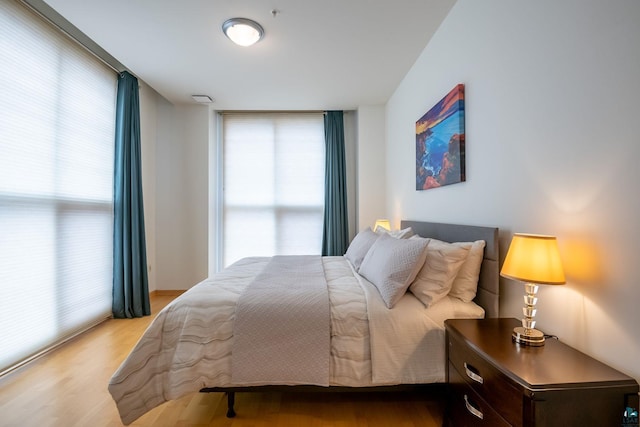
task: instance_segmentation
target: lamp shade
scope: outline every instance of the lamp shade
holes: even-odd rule
[[[515,233],[513,237],[500,274],[504,277],[526,282],[542,284],[565,284],[565,278],[559,253],[556,237],[551,236]]]
[[[379,219],[377,220],[376,221],[373,230],[375,231],[380,227],[388,231],[391,229],[390,222],[388,219]]]

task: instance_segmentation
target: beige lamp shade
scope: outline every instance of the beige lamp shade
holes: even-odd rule
[[[377,220],[376,221],[373,230],[376,231],[378,227],[380,227],[388,231],[392,230],[391,229],[390,222],[388,219],[379,219]]]
[[[557,285],[565,283],[565,277],[558,249],[556,237],[551,236],[515,233],[513,237],[501,271],[501,276],[525,282],[541,284],[555,284]]]

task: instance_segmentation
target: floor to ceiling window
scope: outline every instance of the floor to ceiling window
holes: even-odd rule
[[[0,61],[3,65],[3,77],[0,81],[0,267],[0,372],[110,315],[112,278],[112,191],[116,74],[47,23],[17,2],[1,1],[0,6]]]
[[[223,184],[222,212],[222,265],[227,266],[241,258],[249,256],[291,255],[300,254],[320,254],[322,243],[324,191],[324,134],[323,113],[225,113],[222,117]]]

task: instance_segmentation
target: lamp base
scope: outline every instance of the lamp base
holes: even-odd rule
[[[541,331],[534,329],[526,329],[523,327],[517,327],[513,329],[512,339],[513,341],[520,344],[530,346],[544,346],[545,339],[544,335]]]

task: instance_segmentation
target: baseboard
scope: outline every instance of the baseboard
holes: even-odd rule
[[[161,296],[178,296],[187,291],[185,290],[155,290],[150,292],[150,297]]]

